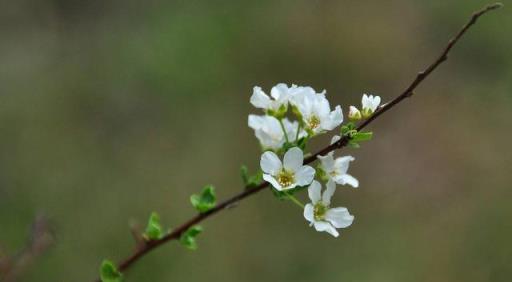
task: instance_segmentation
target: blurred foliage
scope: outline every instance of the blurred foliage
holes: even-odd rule
[[[3,1],[0,13],[0,222],[0,249],[12,254],[24,244],[26,228],[35,213],[43,210],[57,225],[57,245],[28,270],[21,281],[92,281],[103,258],[121,259],[134,247],[127,223],[134,219],[142,223],[153,209],[176,225],[195,213],[187,198],[206,183],[214,183],[220,200],[241,190],[239,164],[248,163],[250,172],[257,169],[260,148],[245,120],[252,110],[248,102],[254,84],[267,88],[279,82],[295,83],[327,90],[332,103],[340,103],[347,114],[349,105],[358,103],[363,91],[381,95],[385,101],[395,96],[414,76],[419,69],[429,63],[472,12],[486,3],[474,0],[440,1],[131,1],[25,0]],[[418,95],[372,125],[376,137],[360,150],[346,149],[357,158],[350,171],[361,181],[361,189],[343,189],[332,202],[347,207],[356,217],[355,223],[336,240],[311,230],[295,205],[277,200],[266,191],[205,223],[206,233],[201,235],[201,249],[191,253],[174,242],[156,251],[130,271],[126,281],[417,281],[507,281],[512,274],[512,243],[510,171],[512,164],[510,121],[512,117],[512,47],[510,7],[505,8],[482,19],[455,49],[448,62],[418,89]],[[316,148],[328,142],[329,136],[312,145]]]

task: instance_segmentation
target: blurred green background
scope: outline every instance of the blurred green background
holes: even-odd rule
[[[249,100],[254,84],[268,89],[279,82],[310,85],[319,90],[326,89],[332,104],[341,104],[346,114],[349,104],[359,105],[362,92],[378,93],[385,101],[393,98],[412,80],[416,72],[431,62],[472,12],[488,2],[472,0],[448,1],[109,1],[52,0],[38,1],[1,1],[0,20],[0,248],[10,255],[24,246],[29,226],[36,212],[44,212],[56,226],[57,244],[27,268],[18,281],[93,281],[103,257],[117,261],[130,253],[134,245],[127,224],[134,220],[144,224],[151,210],[159,211],[165,226],[176,226],[194,214],[187,198],[206,184],[214,184],[221,199],[241,191],[238,169],[245,162],[253,171],[259,164],[259,146],[247,124],[247,114],[260,112],[250,106]],[[295,205],[275,199],[268,190],[205,222],[199,250],[193,253],[173,242],[149,255],[128,272],[126,281],[437,281],[509,281],[512,274],[512,188],[511,122],[512,118],[512,17],[508,6],[481,19],[453,51],[448,62],[419,87],[416,95],[371,125],[376,138],[358,150],[348,148],[341,153],[357,157],[349,171],[361,181],[360,189],[339,188],[333,204],[348,207],[357,220],[336,239],[310,228]],[[312,151],[326,145],[329,136],[313,141]]]

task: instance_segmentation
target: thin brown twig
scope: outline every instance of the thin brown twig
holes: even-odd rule
[[[135,221],[134,221],[130,223],[130,231],[135,242],[135,244],[136,248],[143,248],[146,243],[142,235],[142,229],[139,223]]]
[[[44,215],[37,215],[32,224],[31,227],[29,238],[24,248],[20,250],[17,254],[10,257],[8,256],[0,259],[0,277],[2,282],[14,282],[28,265],[37,257],[44,253],[49,248],[55,243],[55,236],[48,220]]]
[[[191,227],[199,223],[222,210],[268,187],[269,183],[264,182],[256,187],[248,189],[220,203],[207,212],[195,216],[178,227],[161,239],[147,242],[142,248],[138,248],[130,256],[123,260],[118,265],[119,271],[123,272],[145,255],[154,249],[164,244],[169,241],[179,239],[181,235]],[[437,59],[424,70],[418,73],[416,77],[406,89],[398,96],[390,102],[380,108],[369,118],[363,121],[358,125],[357,130],[359,131],[363,129],[378,117],[406,98],[412,96],[418,85],[426,78],[442,63],[447,60],[449,53],[453,47],[472,25],[474,25],[479,17],[490,11],[501,7],[502,3],[496,3],[487,6],[480,10],[472,14],[471,18],[449,42]],[[305,159],[303,163],[308,164],[316,160],[318,156],[326,154],[334,150],[343,148],[349,143],[349,136],[343,136],[340,140],[312,155]]]

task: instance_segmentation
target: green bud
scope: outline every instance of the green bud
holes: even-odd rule
[[[195,207],[198,212],[203,213],[204,213],[212,209],[216,204],[216,198],[214,186],[208,185],[204,187],[204,188],[200,195],[194,194],[190,197],[191,204]]]
[[[109,260],[104,260],[100,268],[100,278],[102,282],[121,282],[122,280],[122,273],[118,271],[116,266]]]
[[[160,239],[163,235],[163,231],[162,227],[160,223],[160,218],[159,216],[156,212],[152,212],[149,219],[145,232],[143,235],[144,239],[148,240],[146,241],[156,240]]]
[[[246,188],[251,189],[249,188],[254,188],[261,184],[263,180],[263,174],[261,170],[259,170],[256,174],[252,175],[249,175],[248,170],[248,168],[244,165],[243,164],[240,170],[240,171],[243,182]]]
[[[197,245],[196,239],[195,237],[203,231],[203,230],[202,226],[197,225],[190,228],[181,235],[180,239],[180,243],[184,246],[191,250],[196,250],[198,246]]]
[[[240,174],[244,185],[247,186],[248,184],[249,179],[248,170],[247,166],[243,165],[242,165],[240,169]]]
[[[361,119],[362,117],[361,113],[356,107],[352,106],[350,106],[349,111],[348,118],[352,121],[357,121]]]

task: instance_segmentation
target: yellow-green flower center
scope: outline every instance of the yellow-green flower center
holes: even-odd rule
[[[320,221],[325,219],[325,215],[328,209],[326,206],[319,202],[320,203],[315,204],[314,209],[314,218],[316,221]]]
[[[277,180],[279,184],[283,187],[287,187],[292,185],[293,184],[295,180],[294,177],[294,173],[283,169],[277,176]]]
[[[320,120],[316,115],[312,115],[307,121],[308,124],[311,129],[313,129],[317,128],[320,124]]]

